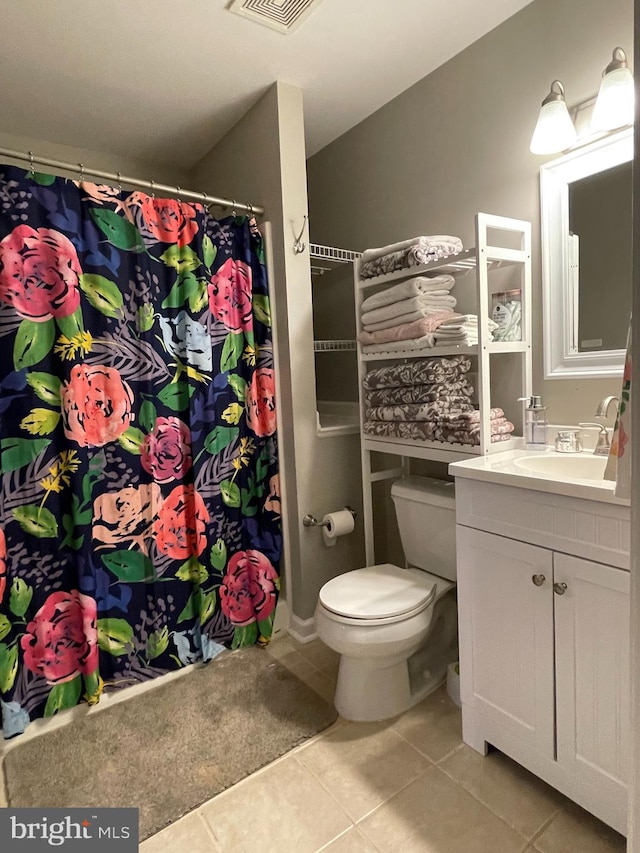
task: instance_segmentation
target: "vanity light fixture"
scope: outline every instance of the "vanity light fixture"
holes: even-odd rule
[[[554,79],[549,93],[543,101],[530,145],[530,152],[543,155],[559,153],[568,149],[579,140],[574,120],[578,122],[578,127],[583,127],[580,122],[581,110],[592,109],[590,124],[591,132],[602,134],[633,124],[634,116],[634,79],[624,50],[617,46],[613,51],[612,60],[604,70],[598,96],[574,106],[570,114],[566,106],[564,88],[560,81]],[[584,141],[582,129],[579,137]]]
[[[567,109],[563,84],[558,80],[554,80],[551,85],[550,91],[542,103],[537,123],[530,144],[530,151],[535,154],[553,154],[568,148],[577,140],[577,132]]]
[[[625,51],[620,47],[616,47],[613,52],[612,60],[603,72],[602,80],[591,120],[591,126],[594,130],[603,131],[616,129],[632,123],[634,116],[634,81],[632,72],[628,65]]]

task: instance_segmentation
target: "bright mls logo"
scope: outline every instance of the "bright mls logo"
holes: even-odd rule
[[[68,853],[138,853],[138,809],[130,808],[74,809],[0,809],[0,849],[5,853],[40,853],[54,849],[60,849]]]

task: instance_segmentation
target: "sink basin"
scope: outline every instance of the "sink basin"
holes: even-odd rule
[[[527,471],[544,475],[583,480],[602,480],[607,462],[607,456],[603,456],[586,453],[579,453],[574,455],[551,453],[546,453],[536,457],[529,456],[514,460],[514,465]]]

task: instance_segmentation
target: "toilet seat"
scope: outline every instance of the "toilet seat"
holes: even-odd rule
[[[426,609],[433,601],[437,592],[439,579],[419,569],[403,568],[387,563],[354,570],[338,576],[325,584],[320,590],[319,601],[326,610],[340,617],[358,622],[372,622],[377,623],[407,618]]]

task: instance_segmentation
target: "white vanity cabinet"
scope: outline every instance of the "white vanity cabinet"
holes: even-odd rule
[[[601,801],[610,806],[613,821],[619,814],[619,832],[626,829],[627,782],[630,778],[631,733],[630,728],[630,602],[629,593],[630,573],[624,570],[561,554],[554,554],[554,579],[568,585],[564,596],[554,598],[555,612],[556,731],[558,763],[578,781],[588,809],[595,810]]]
[[[463,737],[466,743],[484,754],[491,743],[620,832],[626,833],[627,786],[631,745],[629,679],[629,574],[625,540],[628,535],[628,508],[456,478],[459,634]],[[589,550],[599,558],[611,564],[585,558]],[[521,541],[517,541],[519,517]]]

